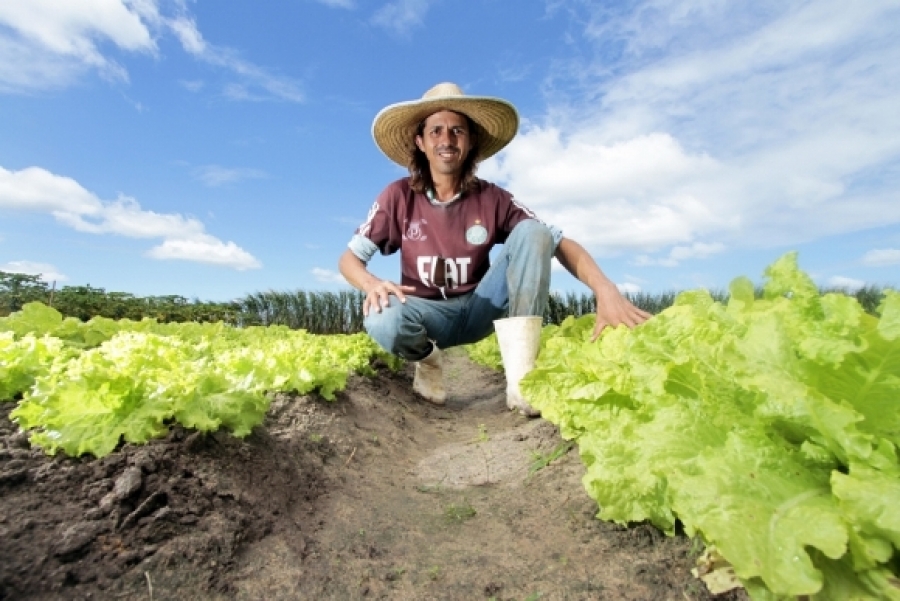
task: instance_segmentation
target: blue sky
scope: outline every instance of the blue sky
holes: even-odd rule
[[[336,290],[346,286],[336,270],[336,261],[381,188],[404,173],[379,152],[370,136],[372,118],[387,104],[414,99],[442,80],[456,82],[469,94],[503,97],[516,105],[523,121],[517,139],[478,171],[589,249],[606,273],[624,290],[649,292],[723,286],[740,274],[759,282],[764,267],[787,251],[798,250],[800,265],[823,286],[900,285],[900,36],[900,2],[682,0],[607,2],[579,0],[398,0],[387,2],[352,0],[27,0],[0,0],[0,270],[40,274],[59,285],[87,285],[142,295],[176,294],[204,300],[227,300],[263,290]],[[369,266],[381,277],[399,278],[399,262],[378,255]],[[554,273],[554,290],[587,291],[559,267]]]

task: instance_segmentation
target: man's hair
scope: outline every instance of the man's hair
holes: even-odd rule
[[[480,138],[478,126],[465,114],[457,113],[465,117],[470,133],[471,147],[462,168],[461,192],[469,191],[477,184],[478,179],[475,175],[480,157]],[[431,174],[430,166],[427,157],[418,147],[413,139],[413,150],[409,161],[408,168],[410,175],[410,187],[415,191],[423,194],[429,189],[434,189],[434,184]],[[424,119],[417,125],[415,135],[420,137],[424,132],[425,121]]]

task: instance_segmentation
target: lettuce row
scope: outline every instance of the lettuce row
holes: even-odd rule
[[[812,280],[798,269],[793,252],[768,267],[764,298],[755,300],[751,282],[741,277],[732,283],[728,305],[717,303],[703,290],[680,294],[675,305],[634,330],[619,328],[605,333],[597,343],[589,343],[594,316],[566,320],[559,328],[548,327],[537,368],[524,378],[521,388],[530,402],[569,439],[576,439],[586,468],[584,486],[600,507],[599,517],[621,523],[649,521],[671,534],[679,520],[687,532],[717,546],[755,599],[779,599],[807,595],[815,599],[900,599],[898,548],[900,536],[900,293],[887,291],[878,318],[865,314],[854,299],[836,293],[820,296]]]
[[[302,395],[314,390],[330,401],[345,385],[350,372],[371,373],[370,360],[378,356],[395,368],[398,364],[365,335],[318,336],[282,327],[236,329],[222,324],[157,324],[151,321],[133,322],[63,320],[54,310],[40,306],[30,306],[0,323],[0,362],[0,399],[24,395],[10,415],[23,429],[32,430],[31,441],[53,454],[61,450],[69,455],[93,454],[99,458],[113,451],[122,439],[139,444],[164,434],[172,421],[206,432],[225,427],[241,438],[262,422],[270,400],[267,392],[295,391]]]

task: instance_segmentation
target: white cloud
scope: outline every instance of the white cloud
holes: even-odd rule
[[[50,264],[23,260],[21,261],[11,261],[4,264],[0,264],[0,271],[8,273],[15,273],[40,276],[40,279],[48,283],[65,281],[69,278],[60,272],[56,267]]]
[[[845,289],[849,291],[854,291],[864,287],[866,282],[857,279],[841,276],[834,276],[828,279],[828,286],[835,288]]]
[[[170,20],[169,25],[174,33],[181,43],[185,51],[194,55],[200,56],[207,52],[209,48],[202,35],[197,28],[194,20],[183,16]]]
[[[620,292],[620,293],[630,295],[635,295],[641,292],[641,287],[634,283],[628,282],[624,282],[626,283],[616,284],[616,286]]]
[[[194,169],[194,175],[206,185],[211,187],[215,187],[233,183],[248,179],[257,179],[266,177],[266,172],[257,169],[247,168],[228,168],[217,165],[207,165]]]
[[[312,273],[316,280],[323,283],[330,283],[347,284],[346,279],[338,272],[316,267],[318,268],[313,268]]]
[[[589,11],[586,52],[596,51],[594,63],[573,62],[545,82],[549,106],[543,119],[527,121],[520,136],[499,156],[483,164],[480,174],[505,185],[543,218],[599,254],[643,253],[645,264],[673,264],[712,249],[798,244],[828,236],[900,223],[900,204],[895,200],[900,177],[900,41],[889,24],[900,18],[900,5],[890,0],[874,0],[861,7],[834,0],[736,5],[719,1],[655,0],[616,8],[606,4],[567,2],[567,9]]]
[[[890,249],[874,249],[866,253],[862,258],[862,262],[865,264],[875,266],[881,266],[900,265],[900,249]]]
[[[128,72],[114,57],[110,43],[121,52],[158,55],[157,38],[167,34],[174,35],[187,53],[208,64],[229,70],[247,92],[244,96],[225,95],[237,99],[277,99],[300,103],[305,98],[299,82],[292,78],[273,74],[241,58],[233,50],[208,43],[189,14],[185,0],[77,0],[28,0],[0,2],[0,91],[39,89],[69,85],[88,70],[97,70],[103,77],[128,81]],[[172,14],[161,13],[162,6],[171,7]]]
[[[157,259],[175,259],[219,265],[242,271],[261,267],[261,263],[255,258],[233,242],[223,242],[211,236],[201,236],[193,239],[167,239],[160,245],[147,252],[147,256]]]
[[[597,132],[585,128],[567,137],[557,128],[533,127],[518,137],[501,156],[484,164],[480,170],[482,177],[503,181],[524,204],[535,210],[541,218],[561,228],[566,235],[603,253],[624,249],[654,250],[667,245],[690,243],[696,236],[736,224],[731,216],[705,204],[686,182],[718,170],[716,162],[703,155],[689,155],[670,135],[654,133],[611,144],[597,143]]]
[[[655,258],[645,254],[637,255],[631,263],[640,266],[658,265],[666,267],[674,267],[679,265],[683,261],[693,259],[703,259],[722,252],[726,249],[723,243],[708,243],[696,242],[689,245],[683,246],[673,246],[666,256]]]
[[[163,239],[162,244],[150,250],[148,256],[159,259],[179,259],[227,266],[240,270],[260,267],[260,262],[233,242],[224,242],[206,233],[204,224],[195,218],[175,213],[159,213],[143,209],[135,199],[123,195],[114,201],[103,201],[70,178],[56,175],[40,167],[31,167],[15,172],[0,168],[0,209],[38,212],[50,214],[59,222],[81,232],[96,234],[109,234],[135,238]]]
[[[396,0],[386,4],[376,11],[372,18],[372,23],[402,37],[408,36],[413,28],[423,25],[423,19],[430,5],[435,0]]]
[[[0,208],[20,210],[31,210],[41,212],[70,212],[74,214],[89,215],[98,214],[102,209],[102,203],[95,195],[86,190],[71,178],[55,175],[41,168],[31,167],[13,172],[0,167]]]
[[[5,35],[0,32],[0,86],[16,88],[35,88],[63,84],[86,69],[97,69],[106,77],[127,80],[127,72],[114,60],[105,56],[98,47],[98,43],[109,41],[123,51],[155,54],[157,47],[150,30],[138,11],[119,0],[84,0],[77,2],[62,0],[30,0],[26,2],[0,2],[0,24],[7,26],[12,32]],[[23,63],[22,58],[33,62]]]

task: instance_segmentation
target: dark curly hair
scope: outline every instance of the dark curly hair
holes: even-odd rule
[[[462,168],[462,178],[460,191],[468,191],[478,184],[478,179],[475,175],[480,158],[479,142],[481,138],[479,126],[467,116],[461,113],[457,113],[464,117],[471,133],[472,146],[466,158]],[[413,139],[412,152],[409,161],[408,168],[410,175],[410,187],[415,191],[423,194],[429,189],[434,189],[434,183],[432,179],[430,167],[427,157],[418,147]],[[425,119],[416,126],[416,137],[424,134]]]

